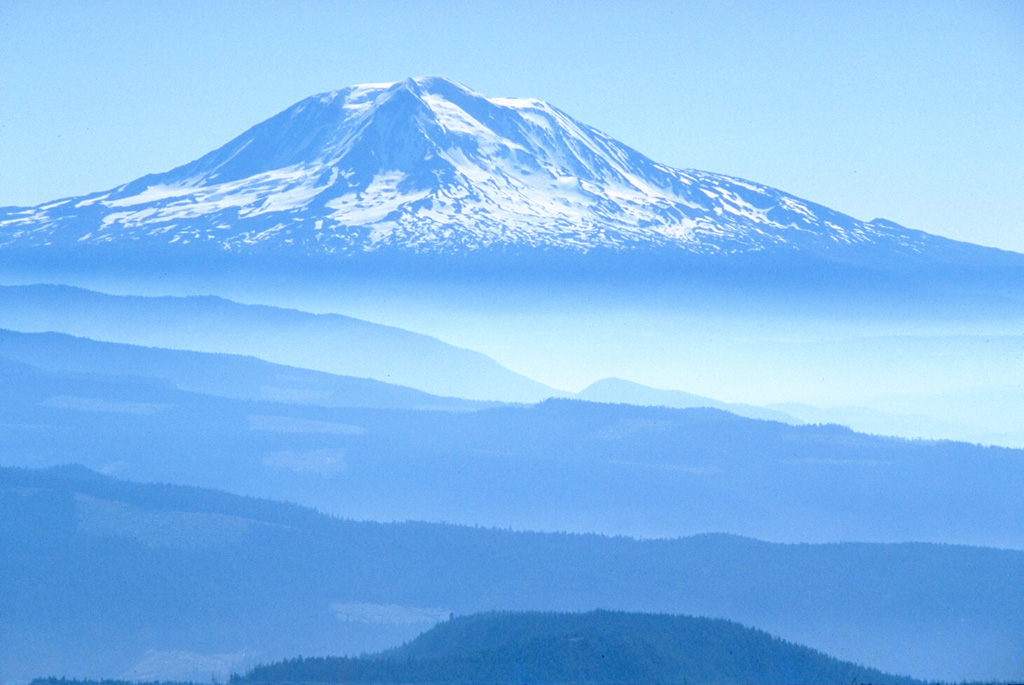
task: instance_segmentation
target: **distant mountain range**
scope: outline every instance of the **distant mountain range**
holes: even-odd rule
[[[643,385],[615,378],[608,378],[591,384],[576,394],[577,398],[593,402],[622,403],[643,406],[659,406],[675,408],[691,408],[706,407],[720,409],[744,417],[798,424],[803,422],[784,411],[748,405],[722,402],[690,393],[680,391],[651,388]]]
[[[96,341],[57,333],[20,333],[0,329],[0,361],[18,362],[53,376],[77,381],[80,386],[122,383],[126,386],[147,384],[201,395],[293,405],[332,407],[466,411],[496,404],[451,397],[439,397],[417,390],[372,379],[342,376],[270,363],[253,357],[165,349]],[[9,380],[14,368],[1,366],[0,376]]]
[[[274,262],[301,260],[341,264],[415,255],[421,265],[471,263],[473,255],[499,255],[489,268],[584,255],[593,264],[602,253],[620,262],[632,254],[655,254],[673,260],[686,255],[745,255],[756,260],[786,258],[865,267],[927,265],[1024,267],[1024,256],[955,242],[878,219],[864,222],[760,184],[704,171],[674,169],[656,162],[544,102],[528,99],[488,98],[446,78],[425,77],[388,84],[361,85],[308,97],[193,162],[107,190],[27,208],[0,209],[0,257],[52,260],[114,256],[137,263],[259,258]]]
[[[6,683],[50,675],[151,680],[188,679],[203,682],[284,658],[354,654],[395,646],[450,616],[490,610],[590,611],[596,608],[718,617],[753,626],[846,660],[928,680],[1019,681],[1024,675],[1020,659],[1024,629],[1024,551],[927,544],[780,545],[720,534],[654,541],[592,535],[521,533],[487,528],[418,523],[375,523],[340,520],[292,505],[179,486],[137,484],[98,475],[76,466],[42,471],[0,468],[0,607],[0,658]],[[738,637],[738,630],[723,626],[719,635]],[[470,646],[465,641],[452,641],[452,650]]]
[[[450,408],[480,405],[462,400],[535,402],[550,397],[577,397],[591,401],[674,407],[714,407],[752,418],[802,423],[783,411],[720,401],[684,392],[656,390],[617,379],[602,380],[575,394],[558,390],[513,373],[481,354],[447,345],[427,336],[338,315],[318,316],[299,311],[241,304],[214,297],[163,298],[115,296],[64,286],[0,286],[0,355],[48,370],[144,376],[173,380],[176,388],[244,399],[281,399],[288,402],[343,406],[406,408]],[[400,385],[460,399],[408,395],[404,401],[392,398]],[[373,384],[356,378],[384,380],[391,394],[372,404]],[[61,332],[88,339],[16,336],[13,331]],[[178,352],[98,345],[94,341],[125,343],[152,348],[172,348]],[[236,359],[238,352],[283,363],[291,368],[278,368],[259,359]],[[222,354],[217,359],[193,350]]]
[[[833,685],[837,683],[910,685],[913,681],[837,660],[810,649],[782,641],[767,634],[725,621],[692,617],[599,611],[581,614],[553,613],[488,613],[450,619],[439,624],[406,645],[378,654],[346,658],[308,658],[261,666],[231,681],[232,685],[267,685],[289,683],[346,683],[458,685],[540,683],[555,685],[580,685],[596,683],[634,683],[644,685],[693,682],[708,685]]]
[[[746,418],[714,409],[647,407],[560,399],[527,406],[489,404],[435,396],[398,386],[274,365],[251,358],[109,344],[56,334],[0,333],[0,462],[34,467],[73,463],[138,480],[197,485],[306,504],[339,515],[378,520],[417,519],[529,529],[662,536],[718,531],[786,541],[924,541],[1024,547],[1023,451],[953,443],[916,442],[858,434],[838,426],[799,426]]]
[[[444,343],[432,337],[336,314],[320,315],[273,307],[240,304],[215,297],[147,297],[114,296],[63,286],[0,286],[0,328],[31,332],[57,331],[99,340],[165,348],[250,355],[281,364],[408,386],[433,394],[479,400],[535,401],[563,393],[506,369],[485,355]],[[116,363],[130,370],[130,361],[122,357]],[[52,359],[49,364],[72,363],[72,359]],[[44,353],[33,357],[43,363]]]

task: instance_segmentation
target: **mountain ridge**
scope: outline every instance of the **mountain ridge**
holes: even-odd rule
[[[101,341],[199,352],[249,355],[275,363],[327,372],[332,374],[375,379],[440,395],[480,400],[535,401],[561,393],[541,383],[511,371],[484,354],[442,342],[438,338],[339,314],[316,314],[278,307],[243,304],[215,296],[159,297],[112,295],[64,285],[0,286],[0,327],[28,333],[60,332]]]
[[[338,375],[270,363],[255,357],[220,353],[208,353],[105,342],[56,332],[22,333],[0,328],[0,362],[26,364],[46,373],[100,378],[145,379],[166,383],[177,390],[243,400],[258,400],[314,406],[466,411],[482,408],[490,404],[451,397],[441,397],[410,388],[372,379]],[[0,366],[0,378],[7,375]]]
[[[396,645],[449,615],[491,610],[589,611],[596,608],[720,617],[750,625],[841,658],[933,680],[1020,681],[1022,666],[1011,657],[1020,653],[1024,608],[1018,589],[1024,566],[1024,551],[932,544],[778,544],[719,534],[652,540],[421,523],[379,523],[338,519],[292,504],[185,486],[134,483],[67,466],[44,470],[0,468],[0,540],[8,553],[0,570],[0,602],[7,630],[0,631],[0,657],[6,679],[16,681],[49,674],[206,682],[262,661],[317,654],[356,654]]]
[[[703,407],[719,409],[748,418],[777,421],[793,424],[800,424],[804,422],[780,409],[767,408],[748,404],[723,402],[714,399],[679,390],[656,388],[614,377],[610,377],[596,381],[577,393],[575,397],[590,402],[631,404],[641,406],[659,406],[675,408],[694,408]]]
[[[832,542],[843,540],[961,542],[1022,549],[1021,450],[881,438],[834,426],[797,426],[745,418],[716,409],[673,409],[552,399],[536,405],[502,405],[452,412],[447,401],[413,397],[382,408],[379,394],[373,403],[318,395],[325,387],[273,382],[268,393],[258,375],[262,365],[240,369],[256,379],[255,388],[230,380],[240,371],[227,358],[187,357],[199,364],[200,380],[154,362],[151,371],[113,370],[82,357],[78,344],[47,346],[41,353],[74,356],[70,364],[41,362],[50,371],[3,360],[5,344],[0,348],[0,459],[7,465],[40,466],[74,462],[111,474],[144,481],[182,483],[295,502],[347,517],[380,520],[428,520],[532,530],[567,531],[663,537],[717,530],[779,541]],[[113,362],[125,351],[159,360],[167,354],[84,344],[109,350]],[[23,336],[22,345],[32,347],[48,337]]]

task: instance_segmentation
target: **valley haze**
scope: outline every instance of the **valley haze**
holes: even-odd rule
[[[430,76],[390,84],[357,86],[308,97],[192,163],[86,196],[0,211],[0,263],[5,283],[62,282],[120,294],[216,294],[242,302],[353,316],[422,333],[489,356],[510,369],[561,391],[577,391],[606,376],[737,403],[809,405],[806,416],[834,416],[866,431],[1024,446],[1018,399],[1024,379],[1024,298],[1021,285],[1024,255],[949,240],[878,219],[866,223],[755,182],[659,164],[542,101],[485,97],[451,80]],[[299,364],[323,369],[323,355],[309,354]],[[966,413],[950,397],[972,397]]]

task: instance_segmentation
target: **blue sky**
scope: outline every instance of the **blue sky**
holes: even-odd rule
[[[33,203],[102,189],[192,160],[307,95],[356,83],[389,81],[426,74],[445,74],[487,95],[542,98],[663,163],[731,174],[768,184],[861,218],[887,217],[915,229],[1024,252],[1024,1],[680,2],[430,2],[39,2],[0,0],[0,205]]]

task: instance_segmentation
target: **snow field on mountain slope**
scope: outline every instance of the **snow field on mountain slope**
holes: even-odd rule
[[[443,252],[498,246],[545,248],[574,251],[672,246],[694,253],[761,251],[784,246],[791,249],[886,242],[902,250],[921,251],[924,237],[891,226],[879,227],[809,204],[765,186],[707,172],[672,169],[651,160],[541,101],[509,98],[488,99],[460,85],[438,78],[423,78],[392,84],[372,84],[311,96],[198,160],[156,177],[142,190],[134,183],[109,192],[22,209],[13,208],[0,218],[0,244],[113,243],[150,237],[169,243],[199,241],[232,250],[259,245],[303,244],[308,250],[352,254],[388,246],[412,251]],[[409,169],[392,168],[361,140],[371,131],[398,146],[408,143],[415,156],[401,161]],[[223,172],[231,178],[242,171],[255,173],[219,183],[211,181]],[[295,162],[268,170],[268,160]],[[298,141],[291,151],[279,141]]]

